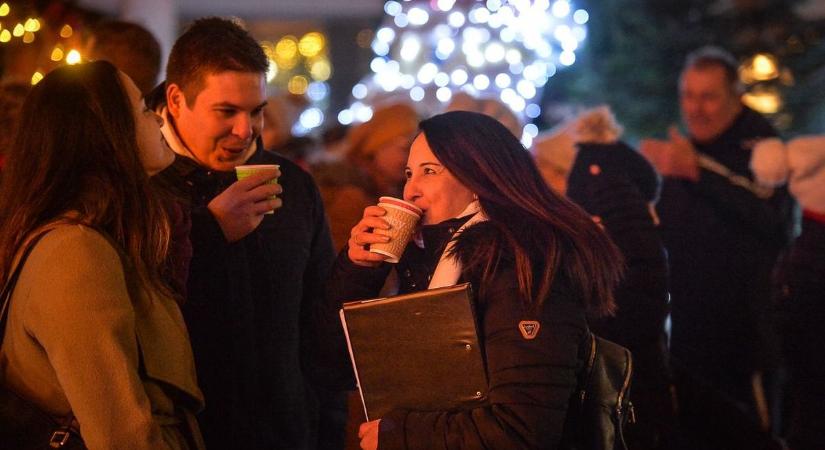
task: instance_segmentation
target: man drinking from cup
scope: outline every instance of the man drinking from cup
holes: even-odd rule
[[[199,381],[209,405],[199,419],[208,448],[270,449],[275,448],[305,449],[327,444],[322,441],[332,437],[343,440],[343,422],[330,426],[324,413],[341,406],[338,392],[351,387],[351,372],[337,316],[337,305],[327,305],[322,287],[334,255],[320,196],[311,176],[287,159],[265,150],[260,139],[265,101],[265,76],[269,63],[259,44],[238,23],[218,18],[198,19],[176,42],[168,60],[166,83],[155,89],[153,106],[164,118],[163,136],[178,156],[170,172],[162,175],[183,191],[191,221],[191,263],[188,274],[188,298],[182,309],[192,340]],[[253,173],[238,170],[239,166],[267,166]]]

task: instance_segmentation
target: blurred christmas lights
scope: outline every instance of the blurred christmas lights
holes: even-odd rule
[[[352,89],[352,106],[336,115],[340,123],[347,124],[368,120],[372,113],[371,105],[387,97],[395,97],[402,94],[420,106],[420,111],[429,114],[439,112],[451,99],[454,92],[463,91],[475,96],[499,98],[521,118],[532,119],[540,115],[541,109],[536,102],[544,86],[560,67],[571,66],[576,60],[575,53],[587,36],[586,24],[590,15],[567,0],[482,0],[459,2],[452,0],[392,0],[384,3],[385,20],[377,30],[371,46],[375,56],[370,65],[371,73]],[[525,127],[522,141],[527,144],[535,134],[532,126]]]

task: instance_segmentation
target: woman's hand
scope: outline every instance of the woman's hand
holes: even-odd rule
[[[368,251],[365,246],[369,244],[378,243],[387,243],[390,237],[374,233],[374,229],[388,230],[390,227],[389,223],[380,216],[385,216],[386,212],[383,208],[376,206],[368,206],[364,211],[363,217],[352,229],[350,238],[348,241],[348,257],[354,263],[361,266],[370,267],[376,267],[387,258],[386,256]]]
[[[366,450],[377,450],[378,444],[378,436],[380,420],[381,419],[363,423],[360,426],[358,435],[361,440],[360,445],[361,449]]]

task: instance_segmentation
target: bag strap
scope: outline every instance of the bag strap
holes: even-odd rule
[[[10,308],[11,297],[23,267],[28,257],[40,239],[48,233],[53,228],[49,228],[41,231],[26,243],[26,247],[17,263],[10,277],[9,277],[0,294],[0,299],[2,302],[2,306],[0,309],[0,347],[3,341]]]

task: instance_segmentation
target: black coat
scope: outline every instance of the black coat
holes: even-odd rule
[[[771,347],[763,322],[770,296],[770,274],[779,252],[792,235],[794,202],[785,188],[776,189],[768,198],[762,198],[749,184],[754,179],[748,167],[753,144],[758,139],[777,135],[766,119],[746,107],[729,129],[712,142],[704,144],[694,143],[698,151],[714,159],[729,171],[728,175],[702,166],[698,182],[666,177],[658,207],[671,270],[672,322],[671,352],[674,360],[742,400],[749,400],[750,374],[771,364]]]
[[[622,142],[614,144],[580,144],[577,156],[568,179],[567,196],[592,216],[595,221],[603,226],[624,257],[626,268],[623,279],[614,292],[618,310],[614,317],[590,321],[591,331],[629,349],[633,356],[634,369],[631,398],[636,411],[637,423],[629,427],[627,436],[630,448],[652,448],[673,423],[675,413],[670,390],[671,380],[666,345],[665,326],[668,304],[668,268],[664,246],[649,207],[659,194],[660,181],[653,167],[637,152]]]
[[[825,402],[825,367],[819,357],[825,345],[825,333],[821,332],[825,320],[825,219],[821,216],[817,218],[804,218],[802,225],[802,232],[782,260],[777,270],[778,292],[779,326],[783,343],[783,355],[790,371],[790,391],[793,397],[793,409],[787,439],[793,449],[820,449],[825,441],[825,414],[820,410]]]
[[[490,386],[488,401],[483,405],[472,409],[434,412],[396,410],[382,418],[379,434],[379,449],[506,449],[523,448],[556,449],[562,432],[569,400],[575,389],[577,372],[583,364],[587,328],[584,309],[565,281],[558,278],[541,310],[535,315],[528,314],[515,294],[518,290],[512,258],[506,257],[501,261],[492,284],[479,286],[480,274],[464,272],[461,280],[473,282],[479,329]],[[423,227],[424,251],[410,243],[398,266],[402,292],[425,289],[445,243],[462,221],[458,219],[434,226]],[[348,260],[345,248],[336,263],[329,287],[347,300],[368,298],[376,295],[390,269],[388,263],[374,269],[356,266]],[[460,259],[466,257],[471,247],[497,238],[498,231],[490,223],[481,223],[467,229],[459,239],[457,247]],[[541,328],[535,340],[525,340],[517,329],[520,320],[540,320]]]
[[[319,402],[325,403],[330,392],[351,387],[351,375],[337,313],[338,305],[325,302],[323,286],[335,257],[319,193],[310,175],[288,160],[272,152],[257,150],[247,164],[280,164],[283,206],[271,215],[267,215],[254,231],[239,241],[229,244],[207,206],[212,199],[235,181],[234,173],[208,171],[187,158],[178,157],[172,167],[176,176],[182,177],[190,201],[192,258],[188,278],[188,298],[182,309],[189,330],[195,357],[199,382],[208,403],[199,420],[207,446],[214,449],[307,449],[316,447],[319,433]]]

